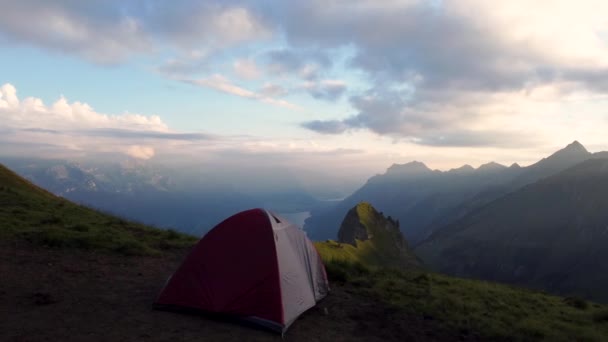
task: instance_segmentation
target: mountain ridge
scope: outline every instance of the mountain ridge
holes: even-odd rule
[[[402,230],[409,241],[416,245],[446,224],[461,217],[468,212],[535,181],[549,176],[597,155],[589,153],[579,141],[574,141],[563,148],[529,166],[522,167],[515,163],[509,167],[493,162],[487,163],[474,170],[465,167],[464,170],[454,169],[447,171],[432,170],[422,163],[417,161],[404,164],[393,164],[391,172],[371,177],[365,184],[351,195],[332,207],[313,211],[311,216],[305,221],[305,228],[313,239],[322,240],[333,237],[338,229],[340,220],[348,209],[360,201],[367,201],[382,211],[400,220]],[[408,165],[420,172],[400,174],[394,165]]]

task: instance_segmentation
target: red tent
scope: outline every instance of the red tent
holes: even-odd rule
[[[212,313],[226,314],[256,323],[279,332],[284,333],[300,314],[312,307],[327,294],[329,289],[326,273],[320,257],[312,243],[301,229],[278,216],[263,209],[251,209],[237,214],[225,220],[210,231],[199,241],[190,254],[168,281],[156,302],[156,308],[173,309],[192,309]]]

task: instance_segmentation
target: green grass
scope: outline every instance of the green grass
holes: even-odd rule
[[[368,259],[359,247],[366,247],[359,242],[357,247],[332,241],[314,243],[325,263],[328,276],[331,282],[344,284],[353,294],[370,297],[406,314],[417,315],[461,334],[471,334],[489,340],[510,340],[523,341],[536,340],[559,341],[608,341],[608,306],[592,303],[576,297],[560,297],[516,287],[481,281],[456,278],[429,272],[419,268],[402,269],[382,267],[376,259]]]
[[[362,249],[366,249],[370,246],[357,240],[358,246],[356,247],[349,244],[341,243],[331,240],[323,242],[316,242],[314,243],[318,251],[323,257],[325,260],[334,261],[339,261],[356,262],[368,264],[374,264],[375,262],[374,258],[370,258],[368,253],[362,253]]]
[[[128,255],[156,255],[168,250],[192,246],[197,240],[196,238],[170,230],[164,230],[150,227],[118,218],[75,204],[37,187],[0,165],[0,240],[8,240],[12,239],[25,240],[35,244],[58,248],[72,248],[90,250],[100,250]]]
[[[536,340],[559,341],[608,341],[608,307],[575,298],[564,298],[521,288],[481,281],[461,279],[414,269],[408,271],[367,266],[359,261],[348,261],[337,259],[328,260],[329,255],[320,251],[325,260],[329,281],[343,283],[347,290],[356,295],[370,297],[406,314],[417,315],[426,320],[432,320],[441,326],[464,335],[472,335],[489,340],[506,340],[525,341]]]

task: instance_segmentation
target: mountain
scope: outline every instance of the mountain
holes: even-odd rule
[[[575,141],[546,158],[544,158],[536,163],[525,168],[526,171],[514,180],[511,186],[516,188],[533,182],[542,178],[547,177],[589,159],[593,158],[593,154],[587,151],[584,146],[577,141]]]
[[[589,159],[594,158],[579,142],[575,141],[564,148],[530,166],[521,167],[517,164],[506,167],[497,163],[491,162],[474,169],[468,165],[444,172],[432,170],[422,163],[416,162],[392,166],[383,174],[372,177],[359,189],[350,196],[333,206],[313,211],[311,217],[306,220],[305,229],[313,239],[322,240],[335,236],[341,219],[350,207],[361,201],[367,201],[380,210],[399,220],[401,224],[401,229],[410,243],[415,246],[444,226],[485,205],[498,198],[545,177],[549,176]]]
[[[200,236],[223,219],[233,213],[255,207],[266,207],[278,212],[305,212],[323,204],[307,192],[296,185],[287,187],[282,185],[267,187],[267,191],[246,189],[240,184],[232,183],[192,170],[183,170],[155,165],[133,160],[108,163],[97,163],[93,161],[82,161],[78,162],[59,160],[4,158],[5,162],[25,178],[55,194],[76,202],[110,213],[151,225],[174,228],[182,232]],[[288,178],[282,183],[290,183]]]
[[[330,238],[336,234],[341,219],[349,208],[361,201],[367,201],[380,210],[398,219],[401,223],[401,228],[407,239],[415,245],[427,236],[425,228],[444,215],[449,214],[451,210],[467,200],[473,199],[475,195],[485,189],[506,184],[511,181],[519,174],[520,170],[509,168],[494,170],[489,168],[475,169],[469,166],[465,166],[445,172],[430,169],[423,164],[417,162],[397,166],[393,165],[384,174],[375,176],[369,179],[366,184],[347,198],[333,207],[323,210],[313,211],[312,216],[306,221],[305,228],[311,237],[318,240]]]
[[[476,169],[481,172],[494,172],[501,171],[507,168],[507,167],[501,164],[494,162],[489,162],[478,167],[480,168]]]
[[[399,228],[399,222],[378,212],[368,203],[363,202],[350,209],[344,218],[338,233],[338,242],[330,241],[316,243],[317,250],[328,259],[355,260],[371,266],[404,268],[421,265],[409,247]]]
[[[387,169],[386,174],[388,176],[394,176],[399,178],[403,178],[414,177],[427,174],[432,173],[432,170],[427,167],[423,162],[414,161],[404,164],[394,164]]]
[[[426,263],[436,270],[450,274],[518,284],[562,294],[573,294],[608,302],[608,264],[601,261],[608,259],[608,172],[608,159],[590,159],[555,175],[536,182],[496,200],[441,229],[416,248],[416,252]]]

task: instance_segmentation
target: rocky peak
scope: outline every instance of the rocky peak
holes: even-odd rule
[[[340,227],[338,234],[338,242],[346,244],[350,244],[361,250],[374,260],[376,264],[400,267],[408,265],[419,265],[419,261],[410,249],[400,229],[398,220],[394,220],[390,216],[385,217],[382,212],[378,212],[370,203],[362,202],[349,210],[344,219]]]
[[[471,165],[467,164],[464,165],[458,168],[454,168],[449,170],[448,172],[453,173],[469,173],[474,171],[474,169]]]
[[[503,165],[492,161],[492,162],[487,163],[480,166],[479,167],[477,170],[478,171],[493,171],[502,170],[506,168],[507,167]]]
[[[404,164],[394,164],[387,169],[387,174],[399,174],[416,175],[431,172],[432,170],[427,167],[423,162],[414,161]]]
[[[574,141],[568,145],[564,148],[556,152],[548,158],[564,157],[585,156],[585,157],[590,155],[590,151],[589,153],[584,146],[577,141]]]

